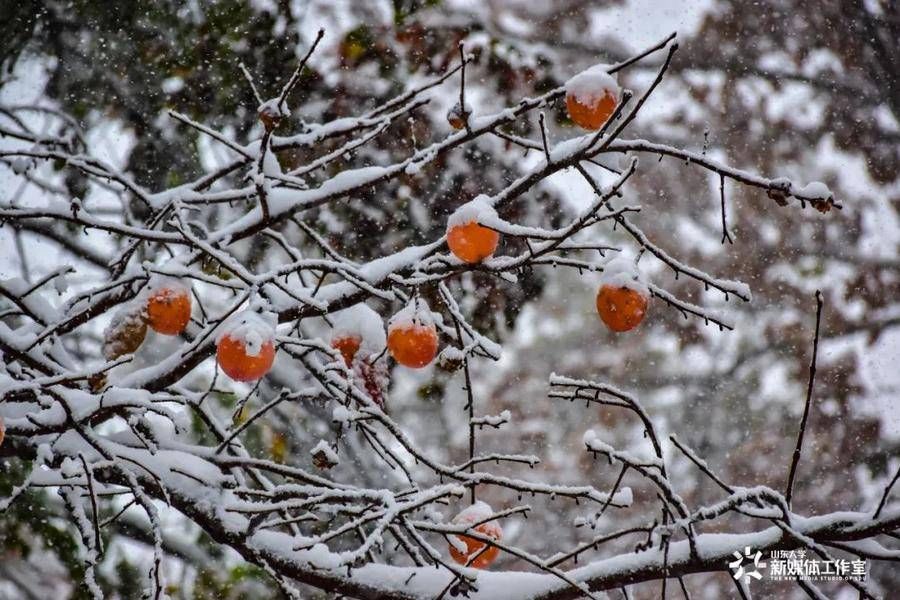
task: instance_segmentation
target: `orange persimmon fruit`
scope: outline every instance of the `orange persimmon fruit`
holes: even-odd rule
[[[452,254],[462,261],[471,264],[477,263],[493,255],[499,243],[499,233],[489,228],[479,225],[475,220],[467,223],[450,227],[447,233],[447,242]]]
[[[489,197],[482,194],[461,205],[447,219],[447,243],[450,250],[459,260],[471,264],[477,263],[493,255],[498,245],[500,236],[497,231],[481,224],[485,222],[489,223],[493,220],[497,220],[497,214]]]
[[[483,541],[470,536],[455,534],[456,539],[465,545],[465,552],[460,551],[456,544],[451,543],[449,547],[451,556],[457,564],[466,565],[471,560],[470,567],[481,569],[485,568],[495,561],[501,550],[496,546],[490,545]],[[452,521],[454,525],[472,525],[490,517],[493,512],[489,505],[479,501],[459,513]],[[497,541],[501,541],[503,534],[502,528],[497,522],[489,521],[474,526],[474,531]]]
[[[604,284],[599,289],[596,299],[596,307],[600,317],[610,330],[617,332],[626,332],[636,327],[644,318],[648,305],[648,300],[646,296],[638,291],[626,286]]]
[[[152,292],[147,302],[146,309],[147,322],[154,331],[166,335],[178,335],[185,329],[190,319],[191,311],[191,300],[189,290],[178,287],[162,287]]]
[[[356,355],[360,348],[362,340],[359,336],[347,335],[332,338],[331,346],[340,352],[343,357],[347,367],[351,366]]]
[[[487,567],[496,560],[499,554],[499,548],[495,546],[490,546],[482,552],[482,550],[487,544],[482,541],[469,536],[460,535],[456,537],[466,545],[466,550],[465,554],[461,552],[454,546],[450,544],[450,554],[454,561],[461,565],[465,565],[471,557],[477,555],[469,566],[478,569],[482,569]],[[496,540],[500,540],[501,530],[497,525],[492,523],[485,523],[476,527],[474,531],[490,537]]]
[[[566,104],[569,116],[574,123],[588,130],[596,130],[601,128],[607,121],[613,113],[617,104],[617,97],[610,91],[605,89],[603,95],[587,104],[580,101],[578,97],[570,92],[566,94]]]
[[[461,104],[458,101],[448,112],[446,116],[448,122],[453,129],[458,130],[464,128],[471,113],[471,109],[464,110]]]
[[[225,334],[220,337],[217,346],[217,362],[222,369],[232,380],[244,382],[256,381],[265,375],[272,367],[275,356],[275,348],[272,340],[263,341],[256,354],[251,354],[246,346],[245,342],[241,339]]]
[[[399,364],[412,368],[420,368],[429,364],[437,355],[438,339],[436,331],[433,325],[422,323],[409,322],[404,324],[389,328],[387,345],[391,355]]]
[[[269,101],[262,104],[258,109],[258,117],[267,132],[271,132],[278,127],[284,115],[282,111],[275,101]]]

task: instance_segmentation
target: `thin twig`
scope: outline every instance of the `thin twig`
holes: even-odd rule
[[[817,354],[818,350],[820,331],[820,324],[823,305],[823,297],[821,291],[816,291],[815,297],[817,305],[816,314],[816,323],[812,357],[809,368],[809,374],[805,406],[801,420],[795,449],[792,457],[785,494],[785,499],[789,508],[791,506],[791,502],[796,471],[801,454],[802,446],[812,399],[812,394],[816,369]]]
[[[91,470],[83,453],[79,453],[79,457],[84,471],[87,482],[87,487],[91,503],[93,528],[95,548],[99,555],[103,556],[103,549],[99,523],[99,514],[96,495],[94,490],[93,475]]]
[[[898,465],[898,468],[889,484],[886,487],[882,495],[881,499],[875,512],[873,515],[873,518],[878,519],[887,501],[891,491],[893,487],[900,477],[900,465]]]
[[[471,133],[471,126],[469,122],[469,110],[468,112],[465,96],[465,84],[466,64],[467,62],[464,50],[464,43],[460,42],[458,47],[461,61],[460,66],[460,90],[459,95],[460,111],[464,126],[467,132]]]
[[[256,87],[252,76],[247,68],[241,60],[238,65],[251,88],[253,94],[256,100],[259,105],[263,104],[264,101],[258,91]]]
[[[324,29],[319,29],[315,39],[307,53],[301,60],[288,81],[280,93],[276,107],[281,112],[287,97],[299,81],[300,76],[304,67],[324,35]]]
[[[725,178],[724,174],[720,174],[720,187],[721,209],[722,231],[723,233],[721,243],[724,244],[727,240],[729,244],[734,244],[733,240],[727,224],[726,213],[725,182]]]
[[[539,124],[542,141],[542,145],[546,160],[548,165],[552,161],[551,156],[548,144],[548,134],[546,125],[545,120],[545,115],[543,111],[539,113]]]

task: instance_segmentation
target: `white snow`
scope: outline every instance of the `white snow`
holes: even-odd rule
[[[243,342],[245,351],[248,356],[258,356],[266,342],[274,340],[278,316],[273,313],[259,313],[252,311],[244,311],[230,317],[222,326],[216,340],[217,342],[226,336]]]
[[[479,500],[461,511],[453,518],[452,523],[455,525],[468,525],[475,524],[490,518],[496,512],[486,503]],[[498,540],[503,537],[503,531],[501,525],[495,521],[487,521],[476,526],[478,532]],[[460,536],[452,535],[447,537],[448,541],[456,550],[464,555],[468,555],[468,547]]]
[[[597,64],[577,74],[568,80],[565,85],[567,95],[573,97],[579,103],[586,106],[590,106],[601,99],[609,92],[617,101],[620,96],[620,89],[615,77],[607,72],[610,67],[604,64]]]
[[[607,443],[600,439],[599,435],[592,428],[585,431],[582,439],[584,444],[590,451],[607,456],[611,459],[618,460],[627,464],[649,467],[662,468],[662,461],[655,457],[646,458],[640,457],[625,451],[621,451],[617,450]],[[631,498],[631,491],[629,488],[628,493],[628,498]]]
[[[645,298],[649,300],[650,296],[650,290],[632,259],[620,256],[611,260],[604,265],[602,275],[600,279],[602,285],[608,285],[618,287],[623,287],[637,292]]]
[[[461,363],[465,358],[465,353],[455,346],[447,345],[440,353],[438,357],[438,362],[453,363]]]
[[[42,293],[35,292],[22,299],[22,303],[26,306],[28,310],[46,323],[54,321],[61,316],[60,311],[55,308]],[[31,286],[23,279],[18,277],[7,279],[0,279],[0,288],[1,288],[17,296],[22,296]],[[0,294],[0,298],[5,297]]]
[[[147,285],[143,289],[138,297],[145,301],[157,292],[163,290],[170,290],[175,295],[190,295],[190,286],[183,281],[182,279],[165,275],[155,273],[151,275]]]
[[[163,80],[161,87],[164,93],[171,95],[181,91],[184,87],[185,83],[183,78],[176,76]]]
[[[20,175],[27,172],[33,165],[33,161],[20,157],[13,159],[11,164],[14,174]]]
[[[801,196],[809,198],[818,198],[824,200],[832,199],[834,195],[826,184],[820,181],[813,181],[794,192]]]
[[[496,220],[498,217],[496,210],[492,206],[491,200],[487,195],[481,194],[470,201],[460,206],[447,218],[447,231],[456,226],[465,225],[474,222],[479,222],[483,219],[492,219]]]
[[[69,287],[69,282],[66,274],[70,269],[66,269],[54,278],[54,288],[59,295],[61,296],[67,292]]]
[[[498,415],[486,415],[479,417],[473,417],[469,422],[474,425],[485,425],[494,427],[498,427],[511,421],[511,413],[507,408]]]
[[[326,459],[330,464],[337,465],[340,461],[337,453],[333,449],[329,443],[324,440],[320,440],[310,451],[310,454],[314,456],[320,453],[324,455]]]
[[[631,487],[621,487],[616,493],[613,497],[613,501],[621,505],[629,506],[633,504],[633,492]]]
[[[589,429],[584,432],[582,439],[583,443],[590,448],[594,448],[593,447],[596,442],[598,445],[603,443],[598,439],[597,433],[593,429]]]
[[[464,114],[469,115],[473,115],[473,109],[472,104],[467,101],[465,105],[464,110],[461,104],[457,101],[450,109],[448,112],[448,115],[457,116],[461,116]]]
[[[352,415],[350,410],[343,405],[337,404],[334,408],[332,412],[332,421],[339,423],[346,423],[350,421]]]
[[[291,111],[287,106],[286,102],[279,103],[278,98],[272,98],[262,103],[258,108],[258,113],[261,114],[265,113],[271,116],[282,118],[288,117],[291,115]]]
[[[116,311],[103,333],[104,343],[104,354],[107,359],[112,359],[119,355],[123,349],[120,342],[118,342],[120,334],[127,334],[128,330],[135,331],[141,327],[145,316],[144,306],[139,303],[132,301],[132,302],[124,304]]]
[[[386,346],[386,335],[383,321],[381,316],[366,304],[362,302],[334,314],[334,326],[332,332],[332,339],[349,338],[358,338],[360,342],[359,354],[364,358],[380,354]]]
[[[496,513],[489,504],[483,501],[479,500],[459,512],[452,520],[453,524],[462,525],[477,523],[488,519]],[[502,538],[502,527],[495,521],[490,521],[484,524],[484,533],[498,539]]]
[[[393,315],[390,320],[388,326],[388,332],[398,329],[408,329],[417,326],[422,326],[430,328],[435,328],[435,319],[426,301],[416,296],[402,309]]]

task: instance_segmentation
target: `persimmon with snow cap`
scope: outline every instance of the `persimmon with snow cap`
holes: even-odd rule
[[[447,113],[446,117],[448,122],[453,129],[458,130],[463,129],[468,121],[469,117],[472,113],[471,107],[467,104],[465,110],[458,101]]]
[[[452,253],[460,260],[466,263],[472,264],[480,262],[492,256],[496,250],[499,242],[499,233],[478,223],[482,219],[497,219],[497,214],[486,195],[480,195],[469,202],[464,204],[451,214],[447,223],[447,243]]]
[[[596,299],[596,308],[601,319],[611,331],[620,333],[632,330],[643,320],[648,307],[650,294],[647,285],[643,282],[633,261],[623,257],[614,259],[605,265]]]
[[[183,332],[190,320],[191,312],[191,305],[190,288],[180,281],[173,278],[159,278],[151,282],[146,298],[146,312],[147,324],[158,333],[166,335],[177,335]]]
[[[383,322],[380,315],[364,303],[359,303],[337,313],[334,318],[331,341],[331,346],[341,353],[347,366],[351,367],[357,357],[366,361],[378,355],[385,349],[386,339]]]
[[[416,296],[408,305],[393,316],[389,322],[388,329],[387,347],[392,356],[399,364],[412,368],[421,368],[431,363],[437,354],[438,342],[437,332],[430,309],[425,301]]]
[[[468,566],[479,569],[485,568],[495,561],[500,551],[497,546],[490,545],[483,541],[472,537],[461,535],[454,535],[449,547],[451,557],[459,564],[465,565],[471,561]],[[479,523],[474,527],[474,531],[498,541],[502,539],[503,534],[502,527],[494,521],[481,522],[491,517],[494,513],[493,509],[486,503],[482,501],[477,501],[456,515],[452,521],[453,525],[471,525]]]
[[[258,107],[258,117],[267,132],[271,132],[278,127],[283,118],[290,116],[290,112],[284,103],[279,104],[277,97],[276,99],[271,99],[265,102]]]
[[[274,340],[276,319],[274,315],[245,311],[227,320],[217,340],[217,362],[222,369],[232,380],[244,382],[256,381],[265,375],[272,367],[275,356]]]
[[[363,302],[336,313],[333,323],[331,346],[340,352],[348,369],[357,377],[362,379],[365,389],[371,398],[379,405],[385,404],[383,391],[387,384],[387,368],[386,361],[380,359],[384,352],[387,342],[383,321],[380,315]]]
[[[615,78],[607,72],[607,65],[596,65],[572,77],[565,85],[566,93],[566,104],[569,117],[578,125],[589,130],[598,130],[607,122],[617,106],[620,95],[620,90]]]

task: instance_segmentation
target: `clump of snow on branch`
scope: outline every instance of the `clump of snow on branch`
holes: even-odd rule
[[[826,184],[820,181],[813,181],[795,191],[800,196],[812,199],[831,200],[835,197],[833,193]]]
[[[470,423],[477,426],[488,426],[498,428],[503,425],[510,422],[512,419],[511,412],[507,409],[496,415],[486,415],[479,417],[474,417],[470,419]]]
[[[317,464],[325,466],[328,468],[338,465],[340,462],[339,456],[328,442],[324,440],[320,440],[310,451],[310,453]]]

